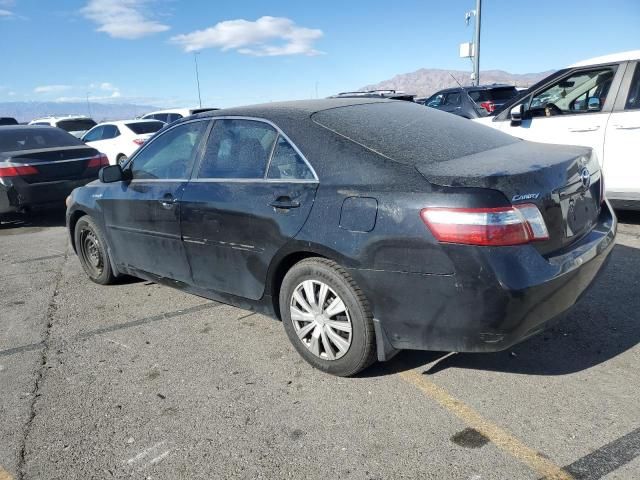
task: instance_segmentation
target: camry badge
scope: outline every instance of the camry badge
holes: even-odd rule
[[[587,189],[589,188],[591,182],[591,178],[589,170],[585,167],[580,171],[580,176],[581,182],[584,188]]]
[[[517,194],[512,197],[512,202],[520,201],[525,200],[534,200],[538,199],[540,194],[538,193],[530,193],[526,194]]]

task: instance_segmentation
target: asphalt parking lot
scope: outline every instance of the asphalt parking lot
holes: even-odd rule
[[[295,353],[278,321],[135,279],[108,288],[89,283],[68,244],[61,212],[0,225],[0,479],[86,479],[101,478],[200,479],[222,478],[473,479],[640,479],[640,215],[622,215],[617,243],[608,268],[580,304],[552,329],[505,352],[493,354],[450,354],[430,352],[403,352],[386,364],[378,364],[354,379],[334,378],[311,368]]]

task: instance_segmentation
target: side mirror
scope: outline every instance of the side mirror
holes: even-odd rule
[[[523,118],[524,109],[524,105],[523,104],[519,104],[511,109],[510,112],[510,118],[512,123],[521,123]]]
[[[590,97],[588,98],[587,109],[589,111],[600,111],[601,109],[601,103],[599,97]]]
[[[111,183],[121,181],[124,179],[124,175],[120,165],[111,165],[102,168],[99,172],[99,180],[103,183]]]

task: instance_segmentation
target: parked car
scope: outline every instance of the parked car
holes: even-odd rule
[[[607,194],[615,208],[640,210],[640,171],[636,160],[640,147],[640,49],[586,60],[558,71],[533,86],[520,98],[505,105],[495,117],[478,120],[484,124],[524,139],[546,143],[580,145],[593,148],[605,173]]]
[[[68,116],[56,117],[52,116],[50,117],[45,117],[33,120],[28,125],[32,125],[51,126],[60,128],[68,132],[79,139],[90,129],[96,125],[96,122],[91,118],[84,116]]]
[[[395,100],[403,100],[413,102],[415,97],[415,95],[392,89],[378,89],[376,90],[346,92],[344,92],[328,97],[329,98],[381,98]]]
[[[515,86],[500,84],[494,84],[490,85],[465,87],[458,87],[441,90],[430,97],[424,102],[426,106],[461,116],[470,119],[485,117],[501,107],[505,103],[518,95],[518,91]]]
[[[171,123],[185,117],[218,109],[216,108],[179,108],[177,109],[169,109],[152,112],[144,115],[141,119],[155,119],[167,123]]]
[[[142,145],[155,133],[164,127],[166,123],[155,120],[125,120],[123,121],[106,122],[97,125],[90,130],[82,137],[82,141],[95,148],[106,155],[110,164],[123,163]]]
[[[57,128],[38,126],[1,126],[0,131],[0,217],[17,212],[27,212],[34,209],[55,206],[63,208],[65,199],[73,189],[97,179],[99,169],[108,164],[106,157],[93,148],[89,147],[73,136]]]
[[[0,117],[0,126],[9,125],[18,125],[18,121],[15,118],[11,117]]]
[[[297,102],[287,102],[220,110],[174,123],[147,142],[125,165],[102,168],[100,182],[74,191],[68,201],[67,224],[74,248],[88,277],[98,284],[109,284],[121,273],[137,276],[206,297],[279,317],[296,350],[313,366],[336,375],[353,375],[377,359],[386,360],[400,349],[417,349],[482,352],[502,350],[543,329],[546,323],[573,305],[598,274],[614,244],[617,222],[603,194],[600,167],[589,148],[534,144],[433,109],[408,102],[345,98]]]

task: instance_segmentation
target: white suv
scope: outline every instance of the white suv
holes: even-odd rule
[[[190,109],[186,108],[179,108],[177,109],[168,109],[159,111],[151,112],[145,115],[141,118],[146,119],[153,119],[162,121],[166,123],[171,123],[176,121],[182,118],[200,113],[209,111],[213,110],[217,110],[217,108],[194,108]]]
[[[96,125],[95,121],[89,117],[83,116],[58,116],[60,117],[50,116],[32,120],[28,125],[46,125],[60,128],[79,138],[90,129]]]
[[[640,210],[640,166],[637,161],[640,150],[640,50],[595,58],[574,64],[551,75],[530,88],[519,97],[507,103],[497,115],[474,120],[526,140],[550,143],[588,146],[594,149],[604,170],[607,196],[616,208]]]

